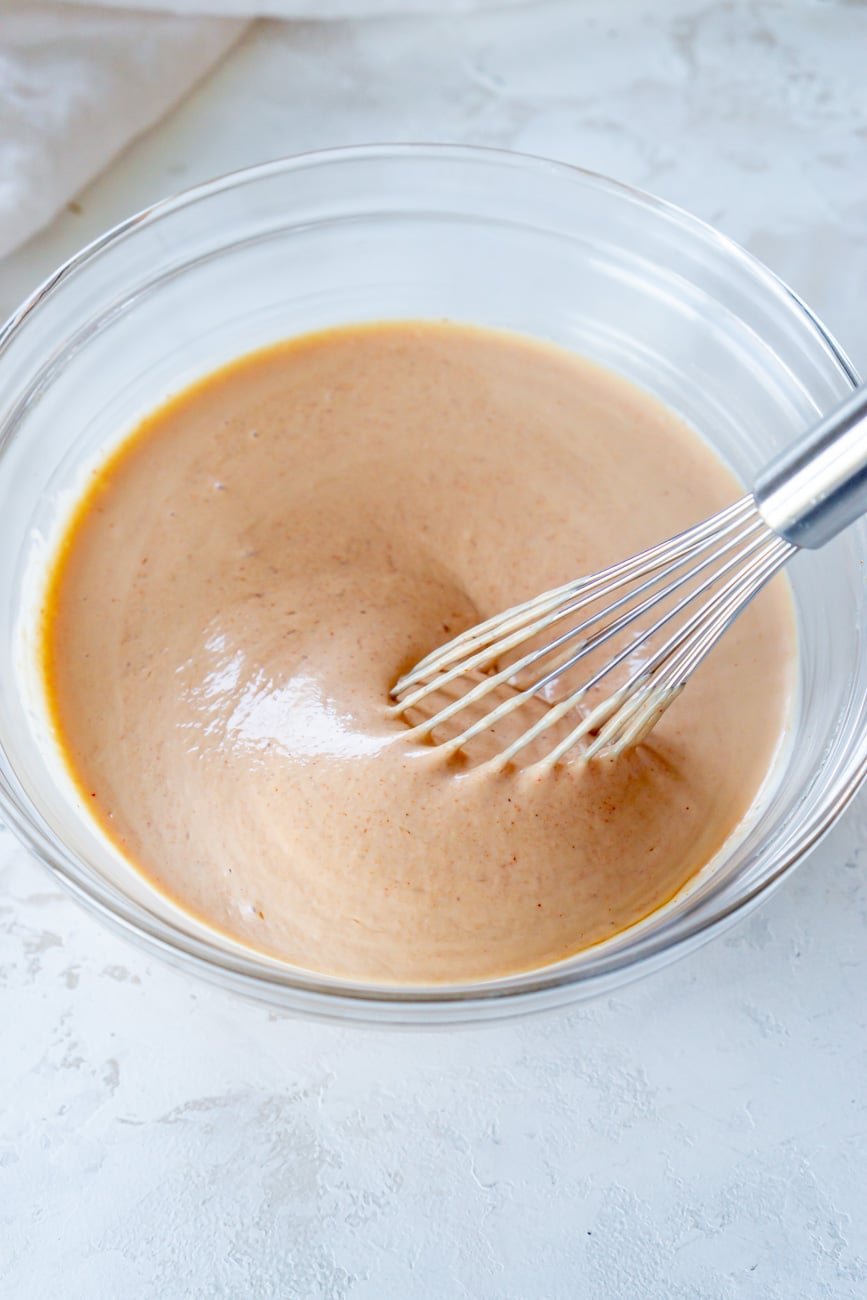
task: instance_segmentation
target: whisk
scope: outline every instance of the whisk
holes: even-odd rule
[[[503,767],[531,746],[529,767],[552,766],[588,737],[580,757],[613,756],[642,742],[745,606],[801,547],[818,549],[867,510],[867,386],[857,389],[757,477],[752,493],[693,527],[607,569],[540,594],[469,629],[420,660],[392,689],[393,712],[409,721],[422,714],[409,733],[417,738],[448,732],[440,747],[445,754],[461,750],[482,733],[506,732],[506,741],[485,761]],[[514,721],[532,700],[534,718],[515,733]],[[565,677],[568,686],[561,698],[552,698]]]

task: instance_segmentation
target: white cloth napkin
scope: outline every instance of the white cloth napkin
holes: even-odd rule
[[[42,4],[37,0],[0,0],[0,257],[38,231],[131,140],[154,124],[202,78],[241,35],[248,20],[257,16],[328,19],[427,12],[463,11],[517,0],[99,0],[86,6],[74,0]]]
[[[31,236],[138,134],[150,127],[203,76],[239,36],[244,25],[236,21],[127,12],[90,7],[0,2],[0,256]]]

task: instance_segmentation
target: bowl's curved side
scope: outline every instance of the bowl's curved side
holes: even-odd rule
[[[590,172],[521,155],[462,147],[386,145],[324,152],[276,161],[204,184],[132,216],[70,259],[0,328],[0,506],[8,541],[0,565],[0,812],[24,844],[85,904],[117,929],[175,963],[300,1014],[427,1025],[518,1014],[597,994],[693,949],[767,894],[830,828],[867,776],[867,667],[860,652],[865,616],[861,568],[867,534],[860,524],[827,556],[795,568],[803,663],[796,752],[756,826],[731,855],[717,882],[656,921],[557,966],[484,985],[421,989],[357,986],[295,970],[217,944],[129,889],[50,778],[16,666],[15,628],[21,621],[26,570],[43,561],[77,476],[148,407],[219,361],[279,336],[347,319],[442,314],[537,334],[589,353],[658,392],[712,438],[742,476],[858,380],[853,367],[823,326],[787,286],[736,244],[677,208]]]

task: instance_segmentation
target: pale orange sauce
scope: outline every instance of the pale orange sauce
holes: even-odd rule
[[[565,763],[547,775],[462,769],[405,740],[404,724],[388,715],[388,688],[419,656],[484,616],[653,543],[735,499],[740,489],[710,451],[673,413],[623,380],[570,354],[516,336],[442,324],[397,323],[335,330],[291,341],[241,359],[192,387],[148,417],[94,477],[57,555],[44,615],[44,677],[56,733],[86,808],[123,853],[160,891],[225,934],[302,967],[352,978],[411,983],[489,978],[551,963],[618,932],[665,903],[710,860],[743,819],[767,773],[785,724],[795,648],[786,587],[774,586],[741,618],[643,747],[615,762]]]

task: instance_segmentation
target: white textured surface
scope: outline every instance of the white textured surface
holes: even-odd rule
[[[103,931],[3,834],[0,842],[0,1290],[5,1300],[217,1297],[571,1300],[863,1297],[867,1292],[867,885],[867,797],[863,797],[827,841],[752,918],[694,956],[606,1001],[539,1021],[429,1036],[318,1027],[269,1014],[165,969]],[[210,173],[305,147],[386,137],[485,141],[548,153],[610,172],[689,206],[743,241],[798,287],[867,370],[867,10],[827,4],[584,4],[569,0],[476,17],[258,28],[173,120],[134,147],[53,229],[0,268],[0,307],[8,308],[65,254],[132,207]]]

